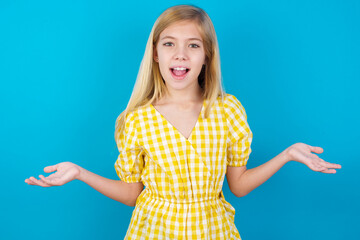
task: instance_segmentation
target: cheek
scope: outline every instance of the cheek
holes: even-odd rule
[[[158,47],[157,53],[159,58],[161,59],[166,58],[167,58],[167,55],[169,55],[168,51],[162,47]]]
[[[164,66],[160,66],[160,69],[159,69],[162,76],[164,77],[164,74],[167,74],[167,70]]]
[[[202,52],[197,54],[193,57],[196,58],[196,62],[200,65],[206,64],[205,63],[206,56],[204,52]]]
[[[160,73],[163,78],[166,76],[164,75],[170,74],[169,71],[168,66],[162,62],[161,62],[158,64]]]
[[[205,57],[204,55],[200,55],[198,56],[197,56],[194,62],[195,64],[196,62],[196,68],[200,68],[200,70],[205,63]]]
[[[161,51],[158,51],[158,63],[160,71],[162,75],[167,73],[169,70],[169,63],[170,59],[169,58],[169,54],[166,53]]]

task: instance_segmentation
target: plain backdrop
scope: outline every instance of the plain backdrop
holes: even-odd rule
[[[166,8],[178,4],[194,4],[204,9],[211,17],[218,36],[224,85],[227,92],[236,96],[246,109],[249,123],[254,135],[251,154],[247,167],[253,168],[266,162],[294,143],[303,142],[325,148],[321,157],[327,161],[341,164],[343,168],[334,175],[318,173],[297,162],[288,163],[268,181],[245,197],[237,198],[230,192],[226,182],[223,190],[226,198],[236,209],[235,223],[243,239],[309,240],[316,239],[338,240],[343,239],[360,239],[359,220],[360,215],[359,198],[359,157],[360,23],[360,2],[356,0],[339,0],[265,1],[258,0],[226,1],[101,1],[79,0],[50,1],[0,0],[0,137],[1,180],[0,229],[1,239],[88,239],[124,239],[133,209],[102,195],[80,181],[75,181],[61,187],[45,188],[27,185],[24,181],[27,177],[43,174],[43,167],[65,161],[70,161],[107,178],[118,179],[114,167],[118,152],[114,139],[115,118],[124,110],[131,93],[153,23]]]

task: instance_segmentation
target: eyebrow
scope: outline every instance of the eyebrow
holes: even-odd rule
[[[170,36],[166,36],[160,39],[163,40],[167,38],[173,39],[177,39],[174,37]],[[203,42],[201,39],[197,38],[189,38],[186,40],[196,40],[202,42]]]

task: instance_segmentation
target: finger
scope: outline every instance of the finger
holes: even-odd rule
[[[31,185],[38,185],[36,182],[35,184],[34,177],[29,177],[31,178],[26,179],[26,182]]]
[[[38,185],[36,182],[35,184],[34,177],[29,177],[31,178],[27,179],[29,183],[29,184],[34,185]]]
[[[318,153],[318,154],[323,153],[324,149],[323,151],[323,148],[314,146],[310,146],[310,150],[313,152]]]
[[[327,169],[320,172],[325,173],[333,174],[336,173],[336,170],[334,169]]]
[[[45,183],[52,186],[56,185],[56,183],[54,183],[54,181],[50,178],[46,178],[42,175],[39,175],[39,178]]]
[[[48,166],[44,168],[44,172],[48,173],[56,171],[58,167],[58,164],[50,166]]]
[[[33,177],[31,177],[30,180],[36,184],[34,185],[38,185],[44,187],[49,187],[50,185],[46,183],[41,180],[39,180]]]
[[[319,165],[318,164],[317,169],[316,171],[320,171],[319,172],[327,170],[327,168],[323,166]]]
[[[30,185],[37,185],[35,184],[29,179],[25,179],[25,182]]]
[[[338,169],[342,168],[341,167],[341,165],[339,164],[330,163],[323,160],[320,162],[321,165],[327,168]]]
[[[322,166],[319,164],[313,163],[315,164],[310,165],[310,169],[314,171],[322,171],[328,169],[326,167]]]
[[[340,169],[342,168],[341,165],[338,164],[328,163],[326,165],[327,168]]]

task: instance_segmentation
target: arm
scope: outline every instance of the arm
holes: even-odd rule
[[[230,190],[238,197],[244,196],[265,182],[273,175],[286,163],[290,161],[296,161],[305,164],[312,170],[327,173],[336,173],[336,169],[341,168],[341,165],[327,162],[318,157],[316,154],[312,154],[311,152],[322,153],[323,149],[319,147],[314,147],[302,143],[298,143],[291,146],[269,161],[255,168],[246,170],[246,166],[240,167],[232,167],[228,166],[227,171],[227,178]]]
[[[134,206],[137,198],[143,189],[143,185],[141,182],[135,183],[127,183],[123,181],[117,180],[113,180],[105,178],[99,175],[93,173],[75,164],[68,162],[64,162],[55,165],[47,167],[43,170],[48,173],[52,172],[57,171],[57,172],[46,177],[39,175],[39,179],[32,177],[24,181],[30,185],[36,185],[44,187],[59,186],[71,181],[77,179],[84,182],[96,190],[108,197],[125,204],[129,206]]]

